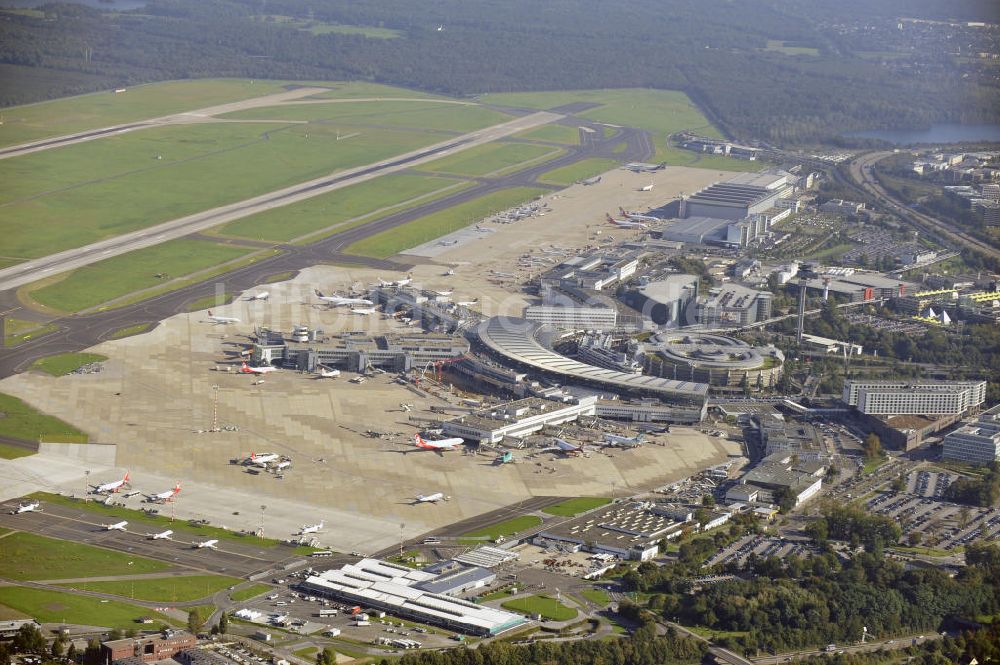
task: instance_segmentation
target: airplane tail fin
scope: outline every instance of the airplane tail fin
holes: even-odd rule
[[[126,472],[123,479],[124,482],[128,482],[129,480],[129,471],[126,471]]]
[[[424,448],[428,447],[426,443],[419,434],[415,434],[414,438],[415,444],[418,447]]]
[[[208,310],[208,316],[210,317],[214,316],[211,310]]]

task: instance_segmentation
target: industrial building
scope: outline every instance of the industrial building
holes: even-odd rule
[[[482,636],[498,635],[528,622],[524,617],[507,611],[473,603],[441,593],[426,590],[444,577],[451,576],[453,572],[438,574],[417,570],[375,559],[363,559],[358,562],[310,576],[301,584],[302,588],[314,594],[333,598],[350,604],[387,612],[399,617],[438,626],[461,633]],[[451,584],[463,582],[453,576]],[[494,574],[487,571],[480,580]]]
[[[860,413],[868,415],[955,415],[964,413],[983,404],[986,393],[986,381],[944,382],[940,381],[908,382],[850,380],[845,383],[842,398],[843,402],[856,408]]]
[[[574,551],[582,550],[594,553],[615,555],[620,558],[645,561],[657,556],[659,540],[680,536],[687,523],[651,510],[652,504],[636,503],[623,503],[610,505],[597,511],[588,513],[538,533],[532,539],[532,544],[543,547],[557,547]]]
[[[823,274],[806,280],[807,292],[824,295],[831,294],[840,296],[844,299],[853,302],[901,297],[915,290],[918,285],[886,277],[878,273],[856,271],[849,268],[834,268],[825,270]],[[792,284],[800,285],[800,279],[791,279]]]
[[[622,300],[630,307],[641,312],[644,317],[661,326],[677,326],[687,324],[687,313],[698,297],[699,279],[698,275],[680,274],[671,274],[657,280],[642,283],[626,292]]]
[[[976,422],[963,426],[944,437],[942,458],[977,465],[987,465],[994,462],[1000,462],[1000,404],[980,415]]]
[[[580,397],[575,403],[569,404],[547,399],[532,397],[491,407],[460,416],[442,423],[443,433],[447,436],[456,436],[467,440],[493,444],[499,443],[506,437],[522,437],[541,430],[545,425],[556,425],[573,421],[584,415],[596,415],[597,396]]]
[[[512,365],[569,383],[610,391],[615,394],[642,397],[654,397],[676,405],[689,407],[694,420],[704,419],[708,386],[701,383],[671,380],[623,372],[597,367],[568,358],[552,350],[554,330],[540,324],[513,317],[492,317],[479,325],[474,331],[479,347],[505,364]]]
[[[310,341],[297,341],[286,338],[284,334],[266,329],[258,329],[250,358],[257,364],[279,364],[285,368],[311,372],[316,372],[320,365],[357,372],[363,372],[373,367],[394,371],[406,371],[433,362],[450,359],[468,353],[469,345],[462,337],[430,333],[370,335],[363,332],[348,332],[330,337],[320,336],[321,332],[310,333]]]
[[[547,287],[574,287],[599,291],[607,287],[623,281],[635,273],[638,267],[638,256],[635,252],[619,255],[597,251],[592,253],[569,258],[540,275],[540,284],[543,289]]]
[[[170,659],[180,651],[195,647],[197,643],[197,637],[187,632],[167,629],[156,635],[107,641],[101,643],[99,662],[103,665],[111,665],[112,662],[128,658],[136,658],[145,663]]]
[[[658,334],[641,343],[639,352],[642,357],[644,371],[648,374],[678,380],[688,380],[709,384],[714,392],[757,392],[761,390],[774,388],[780,378],[784,361],[784,354],[776,347],[753,347],[743,341],[715,334],[679,332]]]
[[[705,217],[729,220],[740,220],[757,213],[763,213],[773,208],[778,200],[790,194],[793,189],[788,175],[740,173],[723,182],[714,184],[682,200],[680,208],[680,218]]]
[[[756,290],[734,284],[727,284],[711,290],[705,300],[698,303],[697,316],[699,323],[707,327],[739,327],[766,320],[771,317],[773,295],[769,292]]]

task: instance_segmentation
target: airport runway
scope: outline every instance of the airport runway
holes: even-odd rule
[[[101,524],[117,521],[114,517],[103,520],[100,515],[88,511],[42,502],[42,511],[10,515],[20,502],[16,500],[0,504],[0,526],[79,543],[97,546],[159,560],[193,570],[244,577],[263,571],[297,558],[289,548],[280,545],[268,548],[256,547],[253,536],[246,536],[246,543],[221,540],[216,550],[207,548],[199,549],[192,545],[193,538],[186,534],[178,534],[177,540],[150,540],[144,526],[130,527],[130,531],[104,530]]]
[[[624,128],[609,138],[593,139],[568,149],[567,154],[559,158],[501,178],[483,180],[480,184],[452,195],[339,233],[305,246],[279,245],[282,253],[209,279],[127,306],[83,315],[69,316],[52,321],[59,329],[14,347],[0,350],[0,378],[25,370],[37,359],[59,353],[80,351],[104,340],[117,331],[130,326],[146,323],[152,324],[186,310],[188,303],[215,293],[221,283],[227,292],[240,292],[258,285],[268,276],[288,271],[297,271],[322,262],[352,264],[385,269],[404,271],[410,266],[390,261],[342,254],[345,248],[357,241],[498,190],[525,185],[537,185],[534,178],[543,173],[590,157],[606,156],[625,161],[642,161],[650,157],[652,150],[648,135],[642,130]],[[21,316],[16,313],[20,306],[14,289],[0,291],[0,309],[7,315]],[[624,141],[628,147],[624,153],[614,154],[613,148]]]

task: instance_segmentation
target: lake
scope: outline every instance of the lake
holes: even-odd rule
[[[902,145],[971,142],[1000,142],[1000,124],[974,124],[938,123],[924,129],[894,130],[870,130],[846,134],[853,138],[875,138]]]

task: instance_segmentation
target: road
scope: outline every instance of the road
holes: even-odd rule
[[[891,150],[860,155],[849,164],[849,174],[854,183],[873,196],[887,208],[911,225],[948,243],[1000,259],[1000,249],[973,236],[959,229],[954,228],[928,215],[915,211],[884,188],[872,174],[872,168],[878,162],[894,154]]]
[[[537,186],[535,179],[542,173],[594,156],[612,156],[618,160],[642,161],[650,157],[648,138],[644,131],[625,128],[614,136],[571,147],[562,157],[504,177],[483,180],[477,185],[452,195],[355,227],[305,246],[280,245],[281,253],[229,272],[128,306],[53,320],[58,329],[48,334],[39,336],[15,347],[0,349],[0,378],[25,370],[36,360],[54,354],[79,351],[105,340],[120,329],[139,324],[153,324],[186,310],[189,302],[215,294],[217,285],[224,284],[226,292],[240,292],[260,284],[267,276],[290,271],[297,271],[322,262],[353,264],[392,270],[404,270],[409,266],[387,261],[343,254],[343,250],[354,242],[495,191],[522,185]],[[0,310],[15,317],[21,307],[14,290],[0,291]],[[624,141],[627,147],[625,153],[615,154],[613,148]]]
[[[166,222],[150,227],[22,263],[0,270],[0,291],[14,289],[52,274],[79,268],[109,258],[195,233],[274,208],[288,205],[425,163],[446,155],[457,149],[466,149],[561,119],[563,116],[546,112],[537,112],[512,121],[473,132],[375,163],[325,176],[251,198]]]

